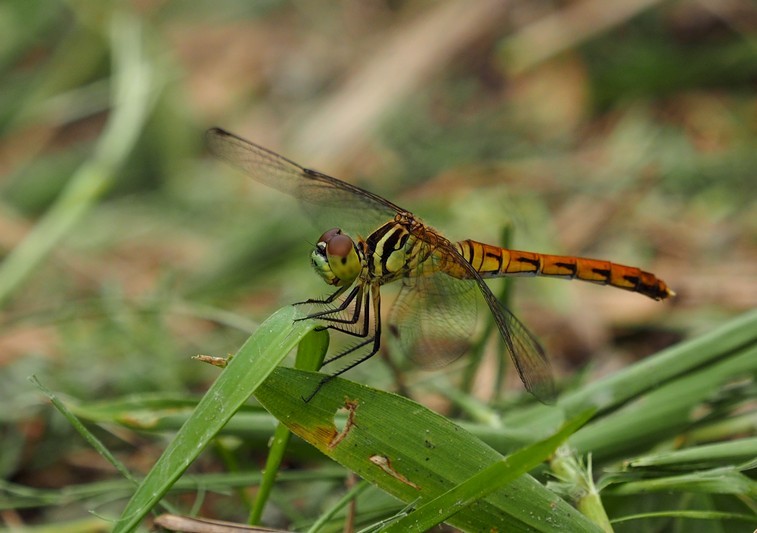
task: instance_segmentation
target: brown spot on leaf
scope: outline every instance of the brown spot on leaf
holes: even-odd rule
[[[346,411],[347,413],[347,418],[343,428],[335,435],[329,444],[328,447],[332,449],[338,445],[347,435],[354,425],[354,418],[358,403],[353,400],[349,400],[345,399],[344,407],[337,412]]]
[[[337,430],[333,425],[329,426],[324,426],[320,425],[316,426],[308,427],[295,423],[291,423],[289,426],[290,430],[308,442],[310,442],[320,449],[324,449],[328,448],[330,443],[337,437]]]
[[[399,481],[417,490],[421,490],[419,486],[409,480],[404,476],[398,472],[392,467],[391,462],[387,457],[380,455],[373,455],[368,459],[373,463],[380,467],[385,472]]]

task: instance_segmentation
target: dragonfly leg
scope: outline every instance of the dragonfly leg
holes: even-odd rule
[[[358,319],[359,309],[356,310],[352,319],[329,318],[328,315],[340,313],[346,309],[359,293],[362,287],[356,286],[353,290],[338,307],[328,309],[310,314],[302,318],[298,318],[294,320],[296,322],[311,319],[320,319],[334,322],[351,323],[355,323]],[[309,303],[313,302],[316,303],[326,305],[334,298],[345,291],[341,289],[326,300],[321,301],[315,300],[309,300],[304,302],[300,302],[294,305]],[[323,327],[319,327],[315,330],[320,331],[327,328]]]
[[[342,358],[369,344],[373,344],[370,351],[336,372],[322,378],[313,392],[306,397],[302,397],[303,401],[308,402],[320,391],[322,387],[335,378],[369,359],[378,352],[380,346],[381,330],[380,307],[380,294],[377,286],[371,293],[375,318],[373,335],[354,346],[324,361],[323,365],[327,364]],[[365,328],[368,329],[368,323],[369,307],[368,298],[365,298],[365,304],[366,308],[365,313]]]
[[[316,299],[310,299],[292,304],[293,305],[316,304],[330,304],[335,300],[349,288],[349,286],[343,286],[326,298],[322,299],[314,298]]]
[[[334,323],[355,324],[359,320],[361,303],[364,293],[364,285],[361,284],[355,287],[339,306],[314,313],[307,316],[306,319],[319,319]],[[352,317],[347,319],[330,316],[335,315],[345,310],[353,301],[356,301],[355,309]]]
[[[330,329],[351,335],[352,336],[364,338],[369,335],[370,325],[369,298],[365,297],[363,292],[358,297],[355,307],[355,311],[350,322],[344,321],[340,321],[334,320],[333,323],[323,327],[323,329]],[[357,330],[355,328],[361,316],[361,306],[363,307],[362,314],[363,319],[361,329]],[[335,358],[331,358],[323,363],[324,365]],[[327,322],[332,321],[332,319],[325,318]],[[350,348],[350,352],[359,347]]]

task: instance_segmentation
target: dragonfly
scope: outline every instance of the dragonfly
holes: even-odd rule
[[[386,330],[393,345],[414,361],[424,366],[447,364],[461,356],[470,346],[469,340],[475,328],[477,302],[480,295],[488,307],[508,353],[526,389],[543,403],[554,403],[556,393],[549,361],[539,341],[492,292],[484,280],[508,276],[540,276],[585,281],[635,292],[656,300],[663,300],[675,294],[664,281],[648,271],[603,260],[513,250],[471,240],[451,241],[409,211],[370,191],[300,165],[272,151],[219,128],[212,128],[206,132],[207,146],[213,155],[237,168],[258,182],[295,197],[308,215],[327,230],[321,235],[311,253],[311,265],[323,281],[335,289],[329,297],[300,302],[322,306],[303,319],[319,319],[325,328],[355,336],[359,342],[324,360],[324,365],[352,356],[353,360],[336,372],[323,378],[309,400],[329,381],[369,359],[379,351],[384,333],[381,311],[381,287],[392,282],[400,283],[400,291],[389,313]],[[346,222],[359,232],[351,236],[341,229]]]

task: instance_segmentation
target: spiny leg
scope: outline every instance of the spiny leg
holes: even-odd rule
[[[356,323],[359,319],[360,309],[360,303],[363,293],[363,286],[362,284],[355,287],[339,306],[332,309],[328,309],[310,314],[305,317],[296,319],[295,321],[311,319],[322,319],[330,322],[352,324]],[[328,316],[344,311],[356,297],[358,302],[352,318],[346,319],[337,318]],[[343,290],[341,289],[326,300],[321,302],[313,300],[314,303],[319,303],[328,304],[332,297],[338,296]],[[302,302],[307,303],[312,301]]]
[[[350,287],[348,286],[343,286],[326,298],[324,299],[320,299],[316,298],[294,303],[293,305],[316,304],[329,304],[331,303],[342,294]]]
[[[307,318],[315,318],[330,322],[352,324],[356,323],[359,319],[361,303],[364,295],[364,284],[360,284],[355,287],[339,306],[332,309],[328,309],[310,314]],[[332,316],[344,311],[355,300],[355,309],[351,318],[346,319]]]
[[[324,365],[340,359],[373,342],[373,346],[369,352],[333,374],[323,377],[318,384],[315,390],[308,396],[301,398],[307,403],[316,395],[325,384],[337,377],[369,359],[378,352],[380,345],[381,332],[380,295],[379,286],[369,287],[369,292],[373,303],[374,323],[374,328],[373,335],[369,337],[364,341],[330,358],[323,363]],[[366,325],[368,324],[369,313],[368,300],[366,297],[365,303],[366,307],[365,316]]]
[[[366,337],[369,329],[368,322],[368,299],[364,298],[365,294],[365,284],[358,284],[338,307],[333,309],[329,309],[311,314],[306,317],[294,320],[296,321],[308,319],[320,319],[331,324],[315,328],[316,331],[321,331],[329,329],[346,333],[353,336]],[[344,311],[354,299],[355,307],[351,318],[346,319],[328,316]],[[356,331],[348,326],[354,326],[360,319],[363,300],[365,303],[364,315],[366,319],[364,323],[361,331]],[[340,326],[337,324],[345,324],[346,326]]]
[[[339,321],[327,318],[321,318],[327,322],[337,322],[337,324],[329,324],[322,329],[330,329],[354,336],[363,338],[368,337],[370,328],[370,315],[369,298],[362,292],[357,299],[355,310],[351,321]],[[348,325],[354,327],[360,319],[361,315],[361,306],[363,307],[362,312],[363,321],[361,330],[348,329]],[[323,365],[328,363],[341,356],[341,354],[325,361]],[[353,351],[356,347],[352,347],[349,351]],[[344,326],[338,324],[345,324]]]

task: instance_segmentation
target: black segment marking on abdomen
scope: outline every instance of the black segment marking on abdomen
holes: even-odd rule
[[[485,252],[486,257],[491,258],[493,258],[497,260],[498,266],[496,270],[496,272],[501,272],[502,270],[502,254],[500,253],[495,253],[487,251],[488,252]]]
[[[537,269],[537,272],[539,270],[541,265],[541,261],[538,259],[532,259],[524,257],[518,257],[516,260],[519,262],[529,264],[533,266]]]
[[[609,281],[611,273],[609,269],[606,269],[592,268],[592,272],[599,275],[605,279],[605,281]]]
[[[576,276],[577,272],[577,265],[574,263],[560,262],[556,262],[555,265],[561,269],[565,269],[571,272],[571,277],[573,278]]]

